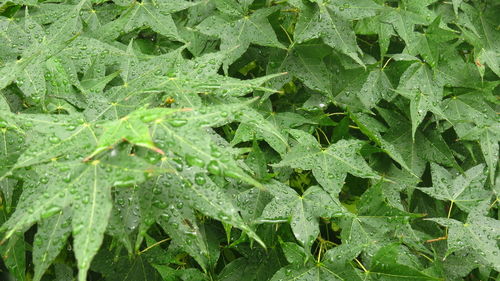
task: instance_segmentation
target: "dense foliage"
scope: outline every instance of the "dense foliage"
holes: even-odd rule
[[[491,0],[108,0],[0,0],[0,210],[2,267],[1,280],[133,280],[307,281],[312,280],[500,280],[499,217],[500,179],[498,169],[499,148],[500,2]]]

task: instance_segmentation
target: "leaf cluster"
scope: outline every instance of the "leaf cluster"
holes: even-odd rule
[[[500,280],[500,196],[499,149],[500,3],[492,0],[12,0],[0,1],[0,224],[1,280],[71,280],[163,280],[276,281],[343,280]]]

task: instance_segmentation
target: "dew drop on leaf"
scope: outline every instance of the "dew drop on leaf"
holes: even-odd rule
[[[211,173],[215,175],[220,175],[222,174],[222,170],[220,165],[218,161],[213,160],[209,162],[207,166],[207,170]]]
[[[171,126],[176,127],[181,127],[187,124],[187,120],[185,119],[169,119],[168,122]]]

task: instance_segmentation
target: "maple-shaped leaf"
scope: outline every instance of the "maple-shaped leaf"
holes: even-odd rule
[[[404,5],[408,3],[400,2],[401,7],[393,8],[386,7],[385,11],[382,13],[378,19],[382,26],[377,30],[380,35],[386,40],[393,34],[384,28],[384,24],[390,24],[396,32],[399,37],[406,43],[406,48],[413,54],[418,51],[417,46],[419,43],[415,38],[418,33],[414,32],[415,26],[418,25],[424,25],[428,24],[427,18],[404,7]],[[422,3],[424,5],[428,3]]]
[[[113,206],[106,231],[106,234],[111,236],[122,244],[129,253],[134,253],[133,234],[138,228],[140,221],[140,215],[138,212],[140,199],[140,186],[129,181],[124,181],[117,184],[120,188],[116,188],[112,190]]]
[[[440,116],[446,118],[440,106],[440,103],[443,96],[443,91],[441,86],[435,80],[433,72],[427,65],[420,63],[414,63],[403,73],[400,79],[400,83],[396,91],[406,98],[410,100],[410,113],[412,124],[412,138],[415,139],[415,134],[418,126],[423,120],[426,114],[430,111]]]
[[[0,70],[0,89],[3,89],[20,76],[21,80],[17,81],[22,85],[27,81],[26,87],[27,95],[36,95],[35,101],[38,102],[42,99],[44,93],[40,93],[44,88],[43,75],[43,67],[41,67],[45,61],[62,50],[74,39],[76,34],[81,30],[81,22],[78,15],[83,6],[86,1],[81,1],[78,5],[74,5],[71,11],[58,21],[50,25],[45,31],[41,29],[37,23],[26,19],[26,25],[23,29],[26,37],[33,38],[38,38],[38,40],[29,39],[30,41],[18,43],[28,45],[19,56],[19,59],[6,63]],[[28,67],[33,65],[36,66],[31,71]]]
[[[244,116],[240,111],[246,104],[234,104],[209,107],[168,109],[170,108],[139,109],[124,117],[119,120],[111,121],[101,124],[103,131],[98,139],[98,143],[94,151],[85,158],[86,162],[94,156],[106,150],[112,149],[115,143],[125,140],[136,145],[148,148],[163,155],[166,151],[173,151],[185,157],[189,165],[205,168],[210,172],[217,175],[224,175],[242,179],[261,188],[262,185],[249,176],[238,166],[234,160],[229,158],[220,151],[215,142],[208,141],[211,137],[209,132],[204,129],[211,126],[221,126],[233,120],[235,115]],[[198,134],[183,134],[198,129]],[[156,138],[156,144],[152,140]]]
[[[153,138],[157,140],[158,149],[173,151],[185,157],[188,164],[192,166],[198,166],[217,176],[225,176],[240,179],[259,188],[263,185],[250,176],[242,169],[234,158],[236,157],[230,153],[223,147],[219,147],[218,143],[211,133],[203,128],[222,126],[230,122],[237,116],[239,111],[244,111],[245,104],[234,104],[230,105],[225,105],[195,109],[191,111],[186,111],[169,118],[156,121],[153,128]],[[192,134],[194,128],[198,128],[198,134]]]
[[[195,206],[192,204],[183,204],[182,202],[170,200],[165,200],[164,203],[172,205],[168,209],[157,205],[156,208],[165,209],[156,220],[158,223],[171,238],[177,247],[190,254],[200,265],[203,271],[212,270],[215,266],[220,253],[216,240],[207,233],[202,224],[197,222],[194,210]],[[220,216],[227,215],[229,216],[223,219],[226,223],[229,219],[239,227],[247,228],[236,213],[235,214],[233,209],[229,210],[225,210],[223,215],[217,205],[213,210],[213,213],[218,212]],[[200,209],[208,203],[208,199],[203,199],[205,203],[197,205]],[[253,232],[249,232],[250,236],[258,239]],[[229,207],[227,200],[224,207]],[[213,208],[218,203],[212,203]]]
[[[271,119],[262,115],[259,111],[254,110],[251,108],[244,108],[237,117],[237,120],[241,122],[231,143],[232,144],[237,144],[241,142],[253,140],[263,139],[275,150],[282,155],[289,149],[288,140],[288,135],[284,129],[281,129],[281,126],[277,124]]]
[[[187,61],[181,56],[182,48],[151,59],[142,59],[137,62],[138,58],[132,59],[135,63],[126,64],[126,83],[109,88],[104,97],[99,96],[95,97],[95,105],[87,109],[87,115],[93,116],[97,115],[101,118],[109,119],[132,112],[131,108],[157,102],[155,98],[162,93],[168,93],[168,97],[172,98],[175,102],[173,107],[197,107],[202,105],[200,94],[211,95],[225,100],[229,98],[243,96],[254,90],[261,90],[274,92],[275,90],[260,86],[265,82],[283,74],[277,74],[246,80],[223,76],[217,73],[220,66],[220,56],[208,54],[191,61]],[[148,98],[143,98],[142,93],[151,93]],[[135,52],[129,51],[130,55],[135,55]]]
[[[312,122],[301,115],[291,112],[274,112],[269,101],[267,101],[259,106],[256,111],[252,110],[249,108],[243,110],[241,115],[238,119],[241,123],[236,132],[231,144],[236,144],[247,141],[263,139],[281,155],[285,154],[289,149],[287,128],[294,128]]]
[[[465,40],[469,43],[474,46],[474,51],[475,63],[481,75],[484,76],[486,64],[497,76],[500,76],[499,49],[499,36],[495,29],[498,23],[496,16],[500,7],[495,4],[490,4],[484,7],[475,7],[467,3],[461,3],[460,8],[463,11],[458,18],[458,23],[464,28],[461,28]]]
[[[147,237],[146,233],[151,226],[156,222],[162,227],[176,245],[179,248],[191,255],[202,268],[208,268],[208,261],[206,256],[207,250],[205,243],[199,243],[200,236],[197,235],[199,231],[196,222],[196,218],[190,206],[179,200],[173,200],[167,197],[171,192],[168,180],[164,175],[152,178],[152,179],[139,187],[138,192],[139,197],[138,202],[139,208],[138,217],[140,218],[139,225],[139,234],[136,241],[135,247],[138,252],[141,245]],[[166,182],[166,188],[163,187]]]
[[[482,262],[480,257],[478,253],[468,250],[468,248],[464,248],[446,256],[443,261],[442,266],[445,270],[446,276],[450,278],[461,278],[469,274],[473,270],[477,268],[482,266]]]
[[[486,177],[484,173],[484,165],[479,165],[471,168],[462,175],[461,174],[455,177],[444,168],[432,162],[431,165],[433,187],[420,187],[418,188],[436,199],[449,201],[457,206],[466,212],[470,212],[474,208],[481,202],[491,196],[491,193],[487,191],[483,188]]]
[[[360,130],[379,146],[383,150],[404,168],[411,172],[411,169],[407,165],[404,158],[393,144],[383,138],[381,134],[387,130],[382,124],[375,119],[371,117],[366,114],[360,113],[350,113],[351,119],[359,126]]]
[[[95,160],[91,163],[83,163],[79,161],[61,162],[55,161],[37,166],[36,171],[40,176],[37,181],[31,183],[33,187],[25,190],[20,198],[19,207],[2,227],[2,230],[7,231],[5,238],[9,237],[18,231],[24,230],[28,227],[44,218],[50,217],[61,212],[71,212],[71,222],[74,241],[74,250],[79,268],[79,280],[86,280],[87,272],[93,257],[97,252],[102,242],[104,232],[107,226],[112,204],[111,197],[111,189],[115,184],[126,181],[130,182],[143,180],[148,165],[139,160],[136,167],[128,165],[123,167],[123,159],[113,159],[117,157],[110,157],[109,159]],[[39,265],[41,272],[47,265],[47,259],[54,258],[43,254],[34,256],[40,259],[34,263]],[[64,243],[66,235],[55,238],[54,243]],[[40,235],[44,236],[46,231],[42,226]],[[45,200],[38,200],[41,195]],[[133,160],[131,157],[126,160]]]
[[[344,279],[326,265],[321,263],[315,265],[303,266],[293,264],[282,268],[274,275],[271,281],[291,281],[293,280],[300,281],[329,280],[334,281],[343,281]],[[363,280],[361,279],[353,279],[354,280]]]
[[[130,6],[115,20],[111,21],[100,28],[95,30],[95,36],[100,39],[107,40],[115,39],[123,33],[127,33],[144,26],[151,28],[153,31],[170,38],[177,40],[182,41],[177,32],[177,28],[171,14],[189,7],[196,3],[181,0],[169,1],[168,2],[162,1],[146,0],[139,2],[132,2]]]
[[[423,281],[436,280],[434,281],[444,280],[443,278],[432,276],[432,273],[428,273],[422,268],[418,268],[416,264],[406,264],[400,263],[400,260],[405,260],[406,253],[400,253],[400,245],[393,243],[383,247],[375,254],[371,262],[371,265],[369,269],[369,274],[374,275],[372,280],[381,280],[379,279],[388,280],[416,280]]]
[[[452,52],[453,48],[449,47],[447,50],[443,50],[439,64],[434,69],[438,83],[439,83],[448,87],[463,87],[475,89],[481,91],[489,88],[493,88],[498,85],[498,81],[486,81],[482,79],[479,72],[477,71],[477,67],[472,63],[467,63],[459,53]]]
[[[352,20],[359,20],[365,18],[372,17],[378,14],[384,7],[371,0],[356,0],[352,1],[346,0],[320,0],[322,1],[315,1],[319,3],[326,6],[337,15],[345,19]]]
[[[0,251],[6,267],[13,277],[18,280],[27,281],[26,266],[26,247],[28,246],[20,234],[15,234],[8,242],[0,246]],[[3,216],[7,215],[4,212]]]
[[[338,75],[334,81],[334,96],[335,102],[345,105],[353,109],[365,111],[370,110],[382,99],[390,100],[394,94],[392,91],[392,85],[384,70],[376,68],[368,70],[364,68],[356,68],[354,69],[345,69]]]
[[[492,184],[494,183],[495,173],[498,161],[499,149],[498,143],[500,136],[498,133],[498,118],[496,113],[486,101],[477,99],[476,93],[470,93],[449,98],[443,102],[445,111],[444,112],[450,121],[455,125],[454,128],[460,138],[464,140],[469,140],[478,141],[489,169],[489,177]]]
[[[338,7],[334,4],[321,3],[317,4],[301,4],[300,5],[301,10],[294,35],[295,42],[300,43],[317,38],[322,38],[324,43],[344,54],[348,55],[360,65],[365,65],[358,55],[362,53],[356,42],[356,38],[353,30],[352,23],[340,15],[335,10],[339,11],[345,4],[349,5],[349,3],[345,3]]]
[[[4,178],[11,171],[25,148],[25,138],[26,136],[22,130],[18,127],[12,124],[14,123],[13,120],[7,117],[10,113],[10,109],[9,111],[0,110],[0,141],[2,149],[0,151],[0,156],[2,160],[0,164],[0,179]]]
[[[45,76],[53,80],[49,83],[45,82],[47,90],[46,99],[55,99],[67,101],[71,104],[80,108],[84,108],[86,105],[85,101],[86,97],[79,92],[82,88],[82,87],[78,78],[77,71],[70,59],[62,56],[54,56],[46,61],[45,66]]]
[[[382,165],[384,170],[384,176],[391,181],[382,182],[381,184],[384,191],[384,195],[387,200],[388,204],[401,210],[406,210],[405,204],[406,200],[402,198],[401,194],[406,194],[410,198],[412,198],[414,187],[420,182],[420,178],[413,174],[409,171],[404,169],[400,169],[396,164],[392,164],[388,165],[385,162],[381,161],[380,165]]]
[[[282,50],[275,50],[270,58],[267,68],[267,73],[272,73],[287,72],[289,75],[277,78],[271,81],[271,85],[280,87],[288,82],[294,77],[299,78],[308,88],[328,94],[332,92],[332,80],[331,73],[323,60],[332,50],[323,44],[314,42],[309,42],[295,45],[292,50],[288,51]]]
[[[422,56],[431,67],[437,66],[440,59],[441,54],[447,51],[442,50],[444,45],[443,43],[455,39],[459,33],[448,27],[442,21],[441,17],[435,15],[437,14],[428,8],[431,2],[400,2],[397,8],[393,8],[385,7],[384,11],[375,20],[365,23],[364,27],[373,33],[377,33],[383,40],[380,42],[386,51],[388,40],[391,36],[395,35],[391,29],[393,28],[399,36],[406,44],[404,52],[415,56],[418,55]],[[426,26],[423,33],[414,31],[416,26]],[[387,24],[393,25],[389,30]],[[368,24],[374,25],[368,28]]]
[[[71,233],[71,220],[72,212],[67,210],[61,210],[60,212],[48,218],[42,219],[38,225],[38,229],[35,237],[33,251],[33,262],[35,266],[35,274],[32,280],[40,280],[45,272],[66,244],[67,239]]]
[[[4,240],[0,243],[1,277],[30,281],[98,278],[109,280],[269,281],[300,280],[436,280],[489,279],[497,277],[500,232],[496,214],[500,191],[498,167],[499,135],[498,97],[498,4],[493,1],[268,0],[79,0],[57,1],[11,0],[0,3],[0,231]],[[434,221],[421,221],[423,216],[435,217]]]
[[[101,125],[103,132],[99,139],[97,146],[93,153],[85,159],[90,159],[95,155],[107,149],[111,149],[118,141],[126,141],[136,145],[145,147],[154,150],[159,153],[164,154],[164,152],[157,148],[152,141],[149,127],[149,123],[159,120],[163,120],[163,118],[180,110],[175,110],[163,108],[157,108],[155,109],[137,110],[126,116],[118,120],[111,121]],[[171,120],[171,123],[175,123],[177,120]],[[180,123],[185,122],[181,120]]]
[[[263,210],[272,199],[271,194],[266,190],[256,188],[252,188],[239,193],[236,199],[236,204],[240,211],[241,215],[246,222],[258,224],[258,218],[261,217]]]
[[[382,188],[382,184],[378,183],[367,190],[362,196],[359,202],[357,203],[358,209],[356,214],[350,213],[342,218],[339,225],[342,229],[341,236],[343,242],[354,245],[358,244],[367,245],[371,245],[365,250],[372,253],[378,246],[388,242],[394,242],[400,239],[407,239],[408,242],[417,240],[410,226],[409,221],[416,218],[421,217],[421,215],[408,212],[397,208],[389,203],[386,197],[385,192]]]
[[[141,222],[139,229],[142,237],[154,221],[158,222],[179,246],[194,257],[203,268],[208,268],[215,265],[216,260],[208,259],[209,250],[202,239],[202,235],[198,235],[199,230],[196,224],[196,220],[193,209],[231,225],[244,230],[253,238],[262,243],[259,238],[243,220],[239,213],[237,205],[225,194],[223,189],[207,175],[205,171],[192,162],[185,163],[181,158],[166,155],[172,160],[162,159],[160,167],[171,172],[154,178],[142,186],[138,192],[140,196],[139,203]],[[138,241],[143,241],[140,237]]]
[[[290,134],[297,140],[297,144],[283,157],[282,161],[275,165],[276,167],[288,166],[312,171],[316,179],[330,195],[336,198],[342,187],[347,173],[360,177],[378,179],[379,175],[370,168],[359,152],[364,142],[357,140],[341,140],[323,149],[313,136],[299,130],[290,130]]]
[[[393,25],[388,22],[384,21],[384,17],[387,13],[387,9],[386,11],[375,16],[359,20],[356,24],[355,29],[356,34],[365,35],[378,35],[378,43],[380,50],[380,56],[382,57],[386,55],[389,47],[391,37],[396,35]]]
[[[365,280],[368,276],[356,266],[353,260],[359,255],[364,246],[365,245],[358,245],[342,244],[327,251],[322,258],[321,262],[307,262],[293,263],[282,268],[277,272],[270,281],[286,280],[290,281],[295,280],[306,281],[321,280],[344,281],[344,280],[357,281]]]
[[[208,35],[219,37],[221,40],[220,50],[224,51],[228,51],[224,62],[226,73],[228,65],[232,64],[238,58],[246,51],[250,44],[280,48],[285,48],[277,39],[273,29],[267,18],[271,14],[277,11],[277,7],[260,9],[250,14],[220,14],[209,17],[197,26],[197,29]]]
[[[106,249],[104,248],[99,251],[92,264],[91,270],[100,273],[106,280],[115,281],[129,281],[133,280],[142,281],[148,280],[153,281],[158,281],[163,280],[160,275],[155,269],[151,263],[152,258],[149,251],[141,254],[137,254],[131,257],[122,249],[118,254],[111,249]]]
[[[72,41],[61,51],[60,55],[66,59],[66,63],[71,62],[77,71],[84,74],[80,82],[80,83],[91,78],[101,78],[106,76],[105,66],[120,65],[129,59],[125,60],[124,57],[128,57],[131,55],[127,53],[127,46],[122,44],[111,44],[92,37],[85,36],[81,36],[76,38]],[[91,92],[83,92],[88,94]],[[67,60],[69,57],[70,61]]]
[[[331,196],[318,186],[309,187],[301,196],[286,185],[276,182],[268,186],[269,190],[274,198],[265,208],[262,215],[262,220],[271,219],[289,219],[292,229],[297,240],[308,249],[319,233],[319,217],[330,217],[338,215],[342,212],[342,208],[339,202],[332,198]]]
[[[440,17],[437,17],[427,28],[424,33],[415,33],[415,37],[412,41],[416,42],[412,44],[413,49],[409,50],[411,54],[415,55],[420,54],[430,66],[434,68],[443,57],[442,53],[447,52],[446,47],[449,46],[443,43],[458,38],[457,32],[443,25]]]
[[[228,264],[218,276],[218,280],[225,281],[247,281],[266,280],[270,280],[274,273],[286,262],[282,256],[281,251],[277,248],[270,249],[265,253],[249,247],[243,251],[239,250],[243,257],[237,259]]]
[[[483,263],[488,265],[498,271],[500,268],[500,257],[498,254],[500,250],[497,242],[500,237],[500,223],[498,220],[485,216],[484,210],[488,208],[488,201],[484,201],[470,212],[465,223],[449,218],[434,218],[428,219],[448,228],[447,242],[448,246],[447,255],[459,250],[465,248],[476,253]]]
[[[67,160],[83,159],[81,153],[90,153],[96,142],[96,131],[89,122],[86,122],[82,115],[76,113],[72,115],[51,116],[46,114],[14,114],[10,112],[0,111],[0,118],[11,120],[11,124],[16,124],[15,128],[19,134],[18,140],[24,139],[26,147],[10,170],[16,169],[63,157]],[[74,151],[79,151],[73,155]]]
[[[461,123],[472,123],[480,127],[483,127],[495,123],[497,118],[496,113],[491,104],[485,99],[478,99],[478,96],[482,95],[484,97],[489,99],[492,95],[487,92],[477,91],[472,91],[469,93],[458,95],[454,95],[444,100],[443,101],[443,106],[444,112],[447,117],[455,126]],[[456,130],[459,135],[465,134],[458,127]]]
[[[390,124],[390,128],[383,136],[386,141],[392,144],[402,157],[404,161],[415,175],[421,176],[424,171],[426,160],[435,162],[443,165],[455,167],[458,170],[461,170],[450,148],[441,135],[435,130],[429,128],[424,131],[417,130],[413,140],[412,133],[413,129],[411,124],[405,117],[382,108],[377,109],[386,122]]]
[[[496,122],[485,125],[472,127],[468,126],[462,129],[468,130],[467,134],[461,129],[462,133],[460,135],[461,139],[466,140],[473,140],[478,141],[487,164],[489,169],[490,181],[493,185],[498,163],[499,155],[500,127],[500,123]]]

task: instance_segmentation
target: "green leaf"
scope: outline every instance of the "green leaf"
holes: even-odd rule
[[[317,38],[322,38],[325,43],[326,44],[344,54],[349,56],[359,64],[364,65],[363,61],[360,59],[359,55],[361,52],[356,43],[355,35],[350,22],[335,13],[329,5],[321,4],[323,5],[304,5],[302,8],[295,32],[294,37],[295,42],[300,43]]]
[[[441,100],[443,95],[441,86],[434,80],[432,72],[425,64],[415,63],[408,68],[402,75],[400,79],[400,83],[396,91],[403,96],[410,100],[410,113],[412,124],[412,137],[415,141],[415,134],[418,126],[423,120],[426,114],[430,111],[444,118],[444,114],[439,106]]]
[[[343,280],[341,277],[324,265],[318,264],[317,266],[303,267],[293,265],[284,267],[274,275],[271,281],[286,280],[308,281],[317,280],[327,280],[338,281]]]
[[[28,37],[33,35],[31,44],[21,53],[19,60],[8,62],[5,66],[0,69],[1,78],[0,79],[0,89],[6,88],[19,74],[24,79],[30,80],[27,90],[33,90],[35,83],[39,84],[41,79],[37,79],[37,82],[31,82],[32,73],[26,68],[30,65],[44,64],[43,62],[59,52],[70,43],[81,28],[81,23],[78,16],[83,4],[87,1],[82,1],[77,5],[73,6],[71,10],[62,18],[57,22],[53,24],[44,32],[37,28],[35,23],[29,22],[24,30],[28,30],[32,25],[35,30],[36,34],[28,34],[32,31],[26,31]],[[39,67],[33,69],[38,78],[40,78]],[[39,40],[33,40],[34,36]],[[23,41],[21,44],[25,44]]]
[[[448,235],[447,242],[448,246],[447,255],[464,248],[464,247],[478,254],[477,256],[481,259],[482,263],[486,264],[498,271],[500,262],[500,258],[498,254],[500,250],[497,243],[500,236],[500,225],[497,219],[490,218],[485,216],[483,211],[486,204],[482,204],[469,213],[465,223],[453,219],[441,218],[432,218],[428,220],[434,221],[444,226],[448,227]]]
[[[248,249],[248,252],[244,252],[246,257],[239,258],[233,261],[225,267],[223,271],[219,275],[220,280],[227,281],[246,281],[269,280],[272,276],[281,266],[283,262],[279,251],[275,250],[271,250],[266,255],[261,252]]]
[[[266,103],[261,105],[256,112],[248,108],[241,112],[242,114],[238,119],[242,122],[236,131],[234,137],[230,143],[234,145],[243,142],[253,140],[263,139],[275,150],[282,155],[286,153],[289,149],[287,129],[291,128],[295,128],[305,124],[309,124],[313,122],[296,113],[290,112],[274,112],[272,108],[270,108],[270,103]]]
[[[227,67],[235,61],[246,51],[250,44],[255,44],[263,46],[267,46],[281,48],[285,48],[278,40],[267,18],[271,14],[275,12],[276,8],[269,8],[267,9],[260,9],[249,15],[236,15],[232,14],[231,17],[227,15],[216,15],[209,17],[197,26],[197,29],[208,35],[219,37],[221,40],[220,50],[227,51],[224,63],[225,70],[227,73]]]
[[[475,99],[472,95],[467,94],[451,98],[446,100],[445,113],[455,125],[455,129],[459,137],[465,140],[469,140],[478,141],[489,169],[490,181],[493,185],[499,151],[498,144],[499,136],[497,130],[498,124],[496,114],[492,108],[486,102]],[[473,122],[476,126],[471,125]]]
[[[54,260],[66,244],[66,240],[71,233],[71,211],[62,211],[57,214],[41,221],[38,227],[38,230],[35,236],[33,255],[33,262],[35,266],[35,273],[34,280],[41,280],[43,274]]]
[[[25,242],[22,236],[17,234],[10,239],[8,243],[3,245],[0,248],[2,254],[2,258],[7,268],[13,275],[17,280],[28,280],[26,274],[26,247]]]
[[[484,173],[484,166],[480,165],[473,167],[466,171],[464,175],[455,176],[442,167],[434,163],[431,164],[433,187],[425,188],[418,188],[436,199],[449,201],[457,206],[466,212],[469,212],[477,206],[481,202],[487,199],[492,195],[482,188],[486,179],[486,175]]]
[[[354,266],[352,261],[356,256],[360,254],[361,249],[360,245],[354,245],[342,244],[327,251],[324,256],[322,261],[314,264],[310,262],[306,264],[302,262],[289,265],[284,267],[273,276],[272,281],[279,280],[301,280],[305,281],[312,280],[349,280],[356,281],[365,280],[366,276],[363,276],[362,272]]]
[[[44,1],[14,0],[0,3],[0,225],[1,279],[70,281],[75,280],[261,281],[296,280],[498,280],[498,258],[499,148],[499,4],[494,1],[271,0],[91,0]]]
[[[139,169],[134,171],[132,167],[120,167],[116,159],[112,159],[104,161],[95,160],[91,163],[85,164],[81,162],[54,162],[38,166],[37,173],[41,175],[40,180],[33,183],[36,187],[23,193],[19,206],[24,206],[16,210],[2,228],[8,231],[5,237],[9,237],[14,233],[27,227],[40,220],[62,212],[68,207],[67,211],[71,211],[72,230],[74,241],[74,249],[79,268],[79,280],[85,280],[92,258],[97,252],[102,242],[103,236],[107,226],[112,204],[111,199],[111,186],[124,181],[140,181],[143,176],[144,172]],[[63,235],[55,238],[54,243],[59,243],[67,238]],[[41,193],[44,200],[38,201]],[[41,261],[46,260],[42,257]]]
[[[412,137],[412,127],[404,117],[398,114],[392,116],[386,115],[388,111],[379,108],[380,113],[386,118],[396,118],[396,122],[384,135],[385,140],[393,145],[403,158],[414,175],[421,176],[425,168],[425,160],[432,161],[443,165],[456,167],[458,171],[460,168],[457,163],[451,150],[440,134],[429,128],[423,132],[416,130],[414,141]]]
[[[492,5],[491,7],[485,8],[483,12],[477,8],[463,2],[460,7],[463,12],[464,13],[459,16],[464,18],[458,22],[463,26],[462,30],[465,40],[474,46],[474,54],[476,65],[482,77],[484,74],[484,63],[498,76],[500,76],[499,49],[498,43],[499,33],[494,31],[496,23],[495,13],[499,10],[499,5]]]
[[[149,0],[139,2],[133,2],[128,9],[123,12],[118,19],[110,22],[97,30],[96,35],[101,39],[107,40],[114,39],[121,35],[123,33],[127,33],[139,28],[146,26],[164,36],[178,40],[180,40],[175,23],[172,18],[171,13],[187,8],[194,4],[189,2],[176,0],[175,2],[167,3]]]
[[[382,124],[375,119],[370,117],[366,114],[360,113],[351,113],[350,116],[353,121],[359,126],[361,131],[366,135],[379,146],[386,153],[397,162],[404,168],[411,172],[411,169],[407,165],[404,158],[393,144],[385,140],[380,133],[386,130]]]
[[[336,198],[342,187],[347,173],[360,177],[377,179],[380,178],[368,165],[359,153],[363,143],[356,140],[341,140],[324,149],[320,145],[314,137],[302,131],[296,130],[290,130],[290,132],[298,142],[283,158],[281,162],[276,165],[277,167],[288,166],[307,170],[311,170],[318,181],[328,193]]]
[[[151,138],[149,128],[149,124],[158,120],[161,122],[167,115],[172,115],[175,111],[167,109],[157,109],[153,110],[138,110],[118,120],[111,121],[101,125],[104,131],[99,140],[96,150],[85,159],[89,159],[104,150],[112,148],[118,141],[126,141],[136,145],[146,147],[162,154],[165,153],[155,146]],[[179,119],[173,119],[170,122],[175,124],[185,122],[185,120]]]
[[[276,84],[280,87],[293,77],[300,79],[306,86],[314,90],[320,91],[324,93],[331,93],[332,91],[331,74],[323,60],[331,51],[323,44],[309,42],[300,44],[294,46],[292,50],[287,52],[283,50],[276,50],[274,54],[270,57],[270,60],[267,66],[267,72],[272,73],[287,72],[289,75],[275,79],[272,84]]]
[[[148,263],[146,257],[139,255],[129,258],[123,251],[119,257],[113,252],[106,250],[101,250],[96,256],[92,265],[92,269],[101,273],[107,280],[114,281],[122,280],[130,281],[134,280],[141,281],[151,280],[152,281],[158,281],[163,280],[152,265]]]
[[[319,228],[318,217],[332,217],[341,213],[342,209],[339,203],[333,199],[323,190],[317,186],[311,187],[306,190],[304,194],[300,195],[281,184],[274,184],[269,186],[270,192],[274,195],[274,199],[266,206],[262,215],[262,220],[273,219],[290,219],[290,223],[296,238],[303,245],[308,248],[316,238],[319,233]]]
[[[359,244],[364,245],[370,245],[371,252],[378,248],[377,246],[389,242],[394,242],[404,237],[411,241],[416,239],[409,223],[410,220],[421,216],[421,215],[410,213],[391,205],[386,198],[386,196],[381,184],[378,184],[373,186],[363,194],[358,204],[359,205],[357,214],[350,214],[342,218],[339,225],[342,229],[341,236],[343,243],[355,245]]]
[[[375,275],[374,279],[376,280],[382,278],[385,280],[403,280],[401,279],[409,280],[407,279],[416,280],[444,280],[444,279],[431,276],[420,270],[411,266],[403,264],[398,263],[398,259],[400,259],[398,251],[399,245],[395,244],[389,244],[379,250],[373,258],[370,269],[370,274]]]
[[[410,50],[410,52],[414,53],[419,51],[417,47],[418,43],[415,37],[419,34],[413,31],[416,25],[423,25],[428,24],[427,20],[421,15],[410,10],[405,7],[400,7],[411,2],[407,2],[403,3],[396,8],[389,8],[380,16],[379,21],[383,23],[387,23],[391,25],[396,32],[399,37],[405,42],[406,46],[405,47]],[[391,31],[387,31],[385,28],[381,28],[377,31],[383,36],[389,38],[392,33]],[[421,3],[417,3],[417,5],[421,4],[426,6],[431,3],[427,2],[423,2]]]

